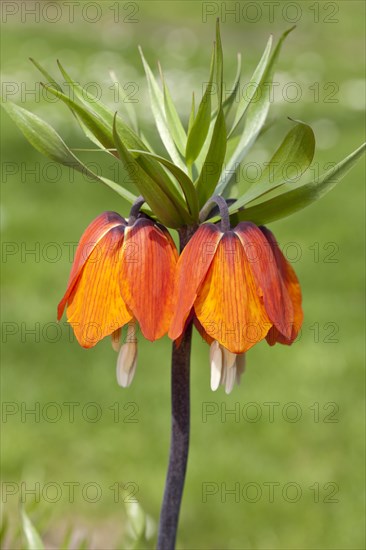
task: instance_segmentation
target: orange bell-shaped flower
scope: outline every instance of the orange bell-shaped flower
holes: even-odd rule
[[[167,333],[173,313],[173,294],[177,255],[176,247],[167,230],[146,217],[131,218],[129,223],[115,212],[104,212],[91,223],[82,236],[77,248],[66,292],[58,307],[58,320],[67,305],[67,320],[72,326],[77,339],[81,346],[89,349],[107,335],[111,335],[115,346],[122,326],[129,324],[127,340],[120,352],[120,371],[124,367],[127,372],[136,364],[137,350],[132,349],[137,340],[131,335],[131,328],[137,320],[144,336],[152,342]],[[131,381],[129,377],[119,376],[119,380]]]
[[[176,309],[168,335],[173,339],[179,339],[187,322],[193,315],[196,326],[202,335],[211,345],[211,387],[216,390],[219,383],[224,383],[228,393],[244,369],[244,353],[265,337],[272,346],[276,342],[291,344],[295,339],[302,324],[301,293],[300,286],[294,271],[282,254],[271,232],[265,228],[260,228],[249,222],[240,222],[235,229],[222,230],[216,225],[209,223],[201,225],[183,250],[177,265],[176,292]]]

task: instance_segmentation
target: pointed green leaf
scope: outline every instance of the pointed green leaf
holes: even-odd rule
[[[114,144],[111,129],[100,117],[86,107],[80,105],[66,95],[51,86],[46,85],[42,84],[49,92],[63,101],[72,111],[76,113],[82,122],[95,137],[100,144],[106,149],[114,149]]]
[[[121,97],[123,105],[125,109],[130,123],[135,133],[138,134],[139,130],[138,125],[138,121],[137,117],[136,112],[131,101],[128,101],[128,96],[125,90],[119,81],[114,71],[110,71],[110,75],[112,80],[114,84],[117,84],[118,90],[118,97]]]
[[[316,181],[301,185],[295,189],[281,194],[269,200],[238,212],[232,218],[234,223],[244,220],[253,222],[259,225],[280,219],[290,215],[308,206],[322,197],[332,189],[347,173],[356,163],[365,151],[366,147],[366,142],[364,144],[324,174]]]
[[[246,110],[246,118],[244,130],[238,145],[229,161],[225,172],[220,180],[215,192],[221,195],[234,176],[237,168],[255,141],[261,129],[265,122],[270,106],[270,91],[273,78],[274,66],[279,55],[282,44],[288,34],[292,31],[294,26],[282,35],[274,51],[269,60],[261,70],[262,76],[257,89],[259,93],[259,97],[255,102],[253,96]]]
[[[51,126],[36,115],[11,102],[1,102],[2,106],[15,123],[26,138],[34,148],[49,158],[55,161],[71,167],[76,159],[59,135]]]
[[[44,550],[44,546],[42,541],[36,529],[27,515],[23,508],[21,510],[21,515],[22,527],[26,542],[26,550]]]
[[[193,91],[192,96],[192,100],[190,113],[188,125],[188,134],[190,133],[195,117],[195,96]]]
[[[137,197],[116,183],[112,181],[95,174],[89,169],[75,156],[55,130],[51,126],[36,115],[10,102],[2,102],[2,106],[13,120],[25,137],[35,149],[49,158],[61,164],[72,168],[89,177],[106,185],[132,204]]]
[[[221,174],[222,166],[225,158],[226,146],[226,130],[225,119],[222,108],[221,108],[218,114],[215,124],[209,149],[199,177],[196,182],[196,186],[199,198],[200,206],[203,206],[212,195],[214,191]]]
[[[205,92],[201,100],[196,116],[188,134],[186,152],[186,161],[188,165],[192,165],[202,148],[207,136],[210,125],[211,117],[211,100],[213,76],[215,63],[215,48],[212,55],[209,81],[206,87]]]
[[[131,149],[128,151],[132,154],[136,161],[152,180],[158,182],[160,186],[166,190],[173,201],[175,203],[179,206],[182,212],[186,212],[187,208],[187,204],[185,203],[183,198],[165,169],[163,168],[164,164],[157,158],[158,156],[154,154],[149,154],[149,152],[142,150]],[[173,169],[179,174],[184,173],[181,169],[169,161],[166,161],[168,166],[174,167]],[[184,181],[189,180],[188,175]]]
[[[190,212],[194,220],[198,220],[199,209],[198,198],[195,186],[187,174],[174,164],[168,160],[158,155],[148,152],[144,151],[130,150],[130,153],[135,153],[147,158],[152,157],[158,161],[168,169],[177,180],[181,188],[186,199],[187,204]]]
[[[237,96],[238,91],[240,83],[241,71],[241,55],[239,52],[237,55],[237,68],[235,77],[229,94],[222,104],[223,109],[226,116],[227,117],[232,107]],[[218,110],[217,108],[212,111],[211,115],[211,119],[215,119],[217,115]]]
[[[237,55],[237,69],[234,81],[229,96],[224,100],[223,105],[224,110],[227,116],[230,111],[230,110],[233,105],[236,98],[240,83],[241,71],[241,56],[239,52]]]
[[[175,144],[167,123],[164,110],[164,99],[163,94],[159,87],[153,74],[144,56],[141,47],[139,49],[148,83],[150,96],[151,106],[157,128],[162,141],[173,162],[183,169],[185,169],[184,163],[183,163]]]
[[[154,213],[164,225],[173,228],[177,228],[183,225],[187,222],[187,218],[190,220],[189,214],[182,209],[176,199],[173,190],[164,186],[161,181],[154,180],[145,172],[122,142],[119,136],[116,127],[114,123],[113,132],[115,143],[120,159],[129,173],[132,180]]]
[[[129,502],[125,502],[125,507],[129,522],[134,534],[134,539],[140,539],[145,536],[146,528],[146,515],[144,511],[138,502]]]
[[[222,104],[223,88],[223,54],[221,38],[220,31],[220,20],[221,19],[217,18],[216,23],[216,82],[217,88],[218,102],[219,108]]]
[[[70,86],[76,98],[87,108],[88,112],[92,114],[103,122],[104,126],[109,130],[112,136],[112,131],[114,116],[114,112],[86,90],[78,83],[74,81],[66,71],[59,61],[57,61],[60,70],[65,80]],[[126,147],[146,150],[146,147],[144,143],[133,130],[118,117],[117,120],[117,126],[118,132]],[[78,112],[75,113],[81,118]],[[89,139],[92,136],[88,135]],[[71,109],[73,108],[69,105]]]
[[[32,58],[28,58],[32,63],[41,73],[46,79],[48,84],[52,84],[55,88],[62,92],[62,88],[52,76],[36,61]]]
[[[105,135],[101,134],[103,141],[101,141],[100,135],[96,136],[105,148],[105,143],[109,143],[109,139],[113,141],[112,130],[114,122],[114,115],[110,109],[87,93],[79,84],[74,82],[62,66],[58,60],[59,68],[65,78],[72,88],[76,96],[86,107],[87,112],[97,120],[101,120],[105,131]],[[135,150],[142,150],[146,151],[145,143],[124,123],[117,114],[116,122],[118,134],[120,138],[128,149]],[[140,157],[136,159],[146,173],[147,172],[153,180],[158,178],[163,181],[166,185],[170,185],[171,181],[159,164],[152,158],[148,159]],[[95,136],[94,128],[89,119],[85,119],[85,114],[79,114],[81,107],[75,103],[77,112],[82,120]],[[114,147],[106,147],[111,150]]]
[[[46,78],[47,84],[46,90],[52,87],[59,91],[59,92],[63,93],[62,87],[57,83],[55,79],[53,79],[45,69],[38,63],[31,59],[32,62],[41,73]],[[100,142],[88,128],[80,119],[75,112],[71,108],[71,111],[77,120],[85,134],[88,139],[89,139],[100,148],[101,146]],[[64,77],[66,82],[71,85],[71,89],[75,92],[73,87],[74,83],[61,71]],[[62,66],[58,61],[59,67]],[[76,96],[78,95],[76,91]]]
[[[273,38],[271,34],[267,43],[266,47],[258,64],[248,84],[247,89],[245,95],[243,94],[239,102],[237,110],[232,127],[229,133],[229,137],[232,135],[240,121],[241,121],[249,105],[255,96],[257,92],[261,82],[263,76],[268,66],[269,59],[272,47]]]
[[[187,138],[186,133],[183,126],[180,118],[173,101],[168,87],[165,81],[163,73],[160,68],[163,85],[164,99],[164,105],[165,113],[167,124],[169,128],[170,133],[180,153],[184,156],[186,146]]]
[[[309,125],[299,122],[295,127],[290,130],[262,173],[260,179],[251,186],[246,193],[239,198],[232,206],[232,211],[236,210],[252,201],[284,184],[293,182],[301,176],[310,166],[314,156],[315,146],[315,139],[313,131]]]

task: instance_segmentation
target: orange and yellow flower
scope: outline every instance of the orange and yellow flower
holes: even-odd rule
[[[223,382],[228,393],[244,369],[244,353],[264,338],[272,345],[276,342],[290,344],[295,340],[302,323],[301,289],[294,271],[281,252],[273,235],[267,228],[259,227],[249,222],[241,222],[234,230],[223,231],[216,225],[208,223],[201,225],[183,250],[177,264],[176,293],[177,306],[168,335],[175,340],[180,338],[188,321],[193,317],[198,330],[211,346],[211,388],[216,389]]]
[[[117,378],[120,385],[127,386],[131,383],[137,364],[136,322],[140,326],[142,334],[152,342],[169,332],[169,336],[178,343],[189,321],[193,320],[197,329],[210,345],[211,387],[215,391],[221,382],[230,393],[235,382],[239,382],[245,367],[245,352],[265,337],[270,345],[277,343],[290,344],[295,340],[302,324],[301,289],[294,271],[283,255],[272,233],[266,227],[259,227],[249,222],[239,223],[235,229],[222,230],[218,225],[207,223],[200,226],[184,249],[179,259],[175,245],[166,229],[144,215],[132,216],[129,222],[114,212],[105,212],[92,222],[81,237],[75,256],[66,292],[58,307],[59,320],[66,306],[68,322],[72,325],[78,342],[85,348],[90,348],[106,336],[111,335],[113,345],[119,352],[117,364]],[[121,327],[128,325],[126,342],[120,347]]]
[[[115,212],[105,212],[96,218],[88,227],[82,236],[78,245],[70,275],[67,290],[58,307],[58,320],[62,317],[63,311],[67,305],[67,320],[71,324],[80,345],[89,349],[106,336],[111,335],[115,347],[120,335],[121,327],[128,325],[127,342],[121,347],[117,364],[117,377],[120,384],[126,386],[131,382],[136,367],[137,355],[137,345],[134,325],[138,321],[142,334],[149,340],[154,341],[167,333],[173,313],[173,289],[178,254],[175,245],[166,229],[144,216],[140,216],[130,224]]]

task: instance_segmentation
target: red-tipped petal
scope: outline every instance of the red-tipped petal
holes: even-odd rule
[[[103,213],[91,222],[81,237],[75,255],[69,278],[67,289],[63,297],[58,306],[58,320],[60,320],[74,286],[81,271],[88,258],[98,243],[113,227],[123,226],[127,223],[118,213],[108,211]]]
[[[175,312],[169,332],[169,337],[174,340],[178,339],[184,330],[185,323],[189,315],[194,303],[201,285],[207,273],[215,254],[219,242],[224,234],[213,224],[202,224],[185,247],[178,260],[175,290]]]
[[[267,314],[277,329],[287,338],[291,337],[292,329],[294,318],[294,313],[291,299],[284,283],[271,247],[266,238],[259,228],[255,224],[248,222],[241,222],[234,230],[243,244],[244,250],[258,287],[259,293],[263,298]]]
[[[127,308],[121,296],[119,285],[123,239],[123,227],[114,227],[102,238],[86,261],[68,300],[67,314],[68,322],[72,325],[78,341],[82,346],[88,348],[93,346],[104,337],[111,334],[134,318]]]
[[[234,232],[230,231],[224,234],[219,244],[215,255],[206,277],[199,291],[194,307],[196,314],[206,333],[216,340],[232,353],[243,353],[265,337],[272,324],[257,291],[257,286],[247,259],[241,242]]]
[[[295,272],[290,264],[283,255],[279,247],[273,234],[265,227],[260,227],[261,230],[269,243],[274,255],[278,269],[291,300],[294,314],[293,318],[293,322],[291,326],[291,334],[288,339],[275,328],[274,326],[267,335],[267,342],[272,345],[277,342],[289,345],[295,340],[302,325],[303,319],[302,300],[301,287]]]
[[[143,334],[148,339],[153,341],[162,336],[168,331],[173,312],[174,279],[175,275],[177,258],[177,250],[172,240],[152,221],[148,219],[142,218],[136,221],[132,227],[127,227],[125,231],[125,240],[123,248],[120,282],[121,295],[139,323]]]

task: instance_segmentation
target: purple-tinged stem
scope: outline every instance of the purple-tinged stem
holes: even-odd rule
[[[186,328],[179,347],[173,342],[172,355],[172,376],[171,380],[172,416],[170,454],[164,494],[161,510],[157,545],[157,550],[174,550],[175,546],[178,526],[179,516],[184,487],[188,456],[189,446],[190,420],[190,360],[192,329],[192,321]],[[194,232],[194,228],[183,228],[180,232],[180,249],[182,250]]]

